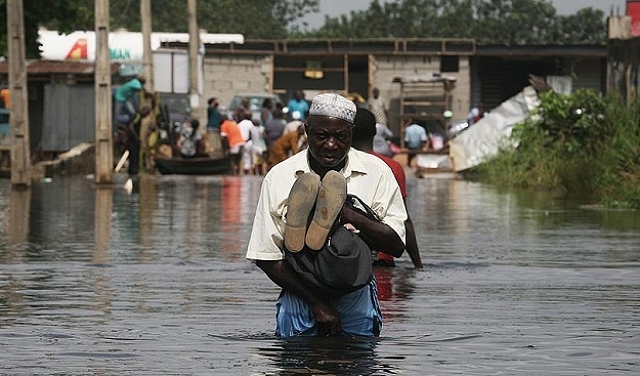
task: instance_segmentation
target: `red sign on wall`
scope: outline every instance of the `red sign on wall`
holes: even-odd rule
[[[631,18],[631,36],[640,36],[640,0],[626,0],[626,15]]]
[[[87,59],[88,55],[87,48],[88,42],[86,38],[79,38],[74,44],[67,54],[66,56],[66,60],[74,60]]]

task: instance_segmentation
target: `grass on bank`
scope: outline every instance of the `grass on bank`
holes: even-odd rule
[[[478,178],[482,181],[500,186],[538,190],[550,190],[565,194],[578,194],[591,197],[602,205],[612,207],[640,208],[640,99],[627,106],[614,94],[604,95],[593,90],[582,89],[570,95],[559,94],[551,91],[540,94],[540,104],[527,120],[514,126],[510,142],[500,149],[494,157],[477,167]]]

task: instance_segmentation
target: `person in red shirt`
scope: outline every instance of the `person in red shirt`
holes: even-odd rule
[[[406,189],[406,177],[403,166],[398,162],[373,151],[373,140],[376,133],[376,122],[375,115],[369,110],[362,108],[358,108],[355,119],[355,126],[352,138],[352,147],[366,152],[375,155],[383,160],[391,169],[397,182],[406,205],[407,190]],[[407,211],[408,218],[405,222],[406,236],[406,250],[416,268],[423,268],[413,223]],[[394,257],[383,252],[383,250],[379,250],[379,259],[373,263],[378,266],[395,266]]]

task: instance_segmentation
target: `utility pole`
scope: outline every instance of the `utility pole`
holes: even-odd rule
[[[95,24],[96,46],[95,73],[95,152],[96,156],[95,177],[96,184],[110,184],[113,180],[113,153],[112,130],[112,109],[111,86],[111,76],[109,46],[109,0],[95,0]]]
[[[23,0],[8,0],[6,4],[7,11],[8,39],[9,81],[11,100],[10,124],[11,128],[11,182],[13,186],[24,187],[31,187],[30,164],[29,123],[28,95],[24,30]]]
[[[154,86],[153,58],[151,46],[152,21],[151,12],[151,0],[140,0],[140,7],[141,21],[143,40],[143,64],[145,81],[145,89],[152,93],[155,91]]]
[[[200,97],[198,87],[198,49],[200,44],[196,14],[197,12],[197,0],[188,0],[189,33],[189,77],[190,81],[189,90],[189,96],[191,108],[191,114],[192,118],[199,119],[200,115]]]

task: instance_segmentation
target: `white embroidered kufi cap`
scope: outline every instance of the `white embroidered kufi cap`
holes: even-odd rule
[[[310,106],[309,115],[317,115],[335,117],[346,121],[352,124],[354,124],[356,113],[356,107],[354,103],[348,99],[336,93],[322,93],[324,94],[319,94],[314,97]]]

